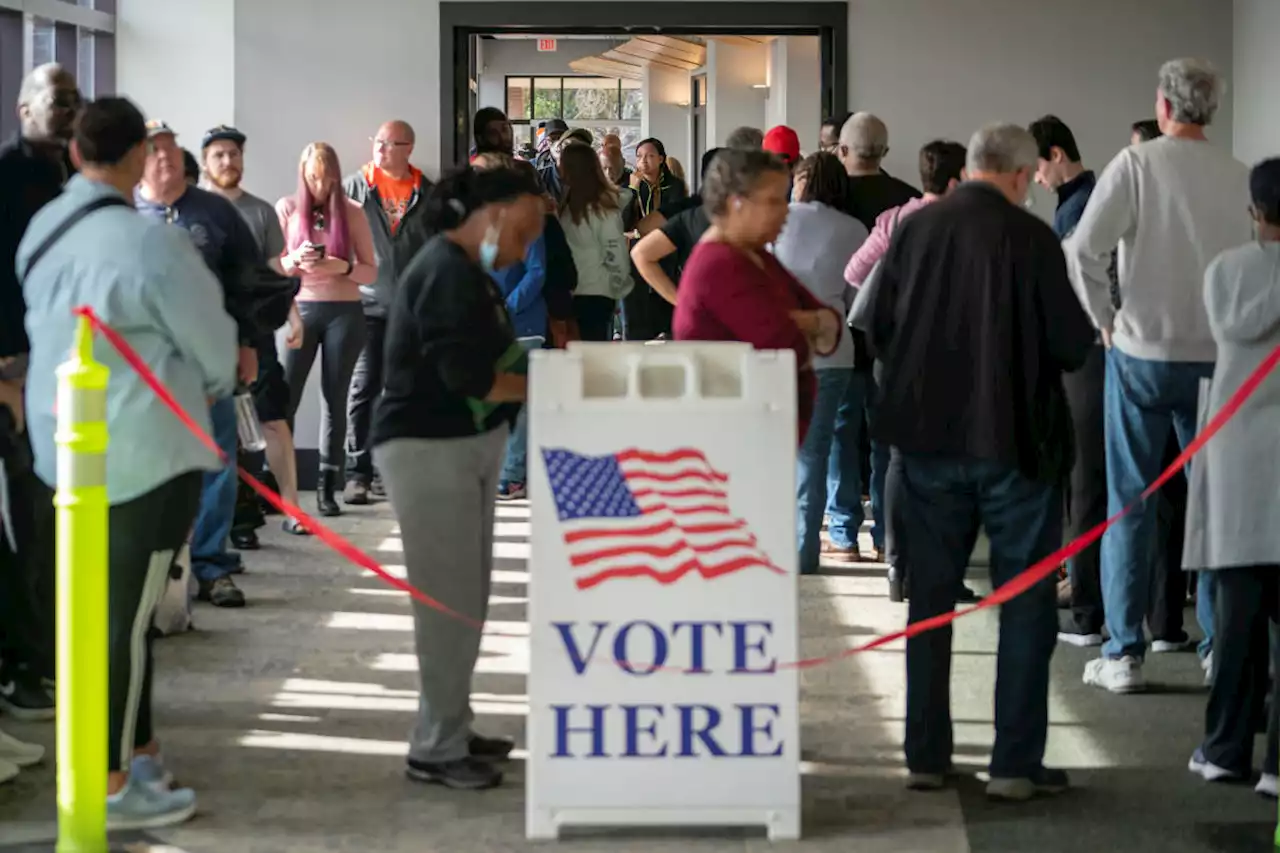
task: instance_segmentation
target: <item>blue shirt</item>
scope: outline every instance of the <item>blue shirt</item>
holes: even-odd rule
[[[207,431],[210,427],[207,398],[231,394],[236,376],[236,325],[223,308],[222,288],[202,262],[188,235],[177,228],[140,216],[126,207],[108,207],[89,214],[65,233],[25,277],[22,290],[27,305],[26,326],[32,345],[26,390],[27,430],[33,446],[36,474],[47,484],[57,483],[55,428],[56,371],[72,348],[77,321],[71,310],[85,304],[132,345],[189,414]],[[106,399],[110,442],[107,454],[107,489],[110,502],[116,505],[139,497],[191,470],[215,470],[221,466],[214,454],[199,443],[101,336],[95,341],[94,356],[111,370]],[[118,193],[114,188],[78,175],[72,178],[61,195],[36,213],[18,249],[17,269],[24,270],[31,255],[70,215],[96,198]]]
[[[506,300],[506,306],[517,337],[546,336],[548,332],[548,315],[543,291],[546,277],[546,249],[544,236],[540,235],[530,246],[523,261],[493,273],[492,276]]]
[[[180,198],[170,206],[144,199],[140,189],[135,191],[135,206],[144,216],[169,222],[185,230],[208,267],[217,278],[223,288],[225,308],[238,324],[241,344],[248,344],[256,338],[250,315],[250,306],[244,303],[240,288],[246,269],[261,263],[261,252],[256,239],[241,214],[229,200],[206,190],[189,186]]]
[[[1053,224],[1053,230],[1060,239],[1065,239],[1076,227],[1083,215],[1096,183],[1096,175],[1091,171],[1086,170],[1072,180],[1065,183],[1058,188],[1058,205],[1056,209]]]

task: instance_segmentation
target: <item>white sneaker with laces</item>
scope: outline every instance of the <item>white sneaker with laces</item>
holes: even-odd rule
[[[1263,773],[1260,778],[1254,789],[1257,794],[1274,799],[1280,798],[1280,781],[1276,774]]]
[[[43,759],[45,752],[44,746],[23,742],[0,730],[0,761],[8,762],[20,768],[29,767],[40,763]]]
[[[1130,655],[1117,658],[1102,657],[1088,662],[1083,675],[1083,683],[1096,686],[1117,694],[1124,694],[1142,691],[1145,687],[1140,661]]]

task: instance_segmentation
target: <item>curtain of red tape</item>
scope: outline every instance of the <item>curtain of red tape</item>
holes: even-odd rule
[[[1276,346],[1174,462],[1129,506],[1025,570],[976,604],[911,624],[902,630],[882,636],[836,654],[781,664],[780,668],[812,668],[940,628],[974,612],[1007,602],[1054,573],[1061,564],[1099,540],[1108,529],[1167,483],[1237,412],[1280,362],[1280,346]],[[299,508],[286,501],[242,469],[238,469],[239,476],[258,494],[279,511],[297,520],[326,544],[353,563],[372,572],[390,585],[405,592],[422,604],[478,629],[483,627],[482,622],[452,609],[405,581],[390,574],[376,561],[343,537],[322,525]],[[231,465],[214,441],[182,407],[129,343],[117,332],[108,326],[88,307],[79,307],[74,312],[88,319],[188,430],[209,449]]]

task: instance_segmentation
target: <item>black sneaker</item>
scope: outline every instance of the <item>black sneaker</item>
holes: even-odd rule
[[[256,531],[251,529],[247,529],[237,530],[233,529],[230,534],[231,547],[237,551],[259,550],[261,546]]]
[[[962,604],[972,604],[981,601],[982,597],[975,591],[966,585],[962,584],[957,595],[957,603]]]
[[[482,790],[495,787],[502,783],[503,774],[488,763],[472,757],[466,757],[461,759],[440,763],[426,763],[407,758],[406,767],[406,776],[412,780],[425,783],[440,784],[450,788],[461,790]]]
[[[199,587],[198,598],[220,608],[239,608],[245,606],[246,600],[243,593],[228,576],[222,576],[211,582],[199,581]]]
[[[987,785],[986,793],[989,798],[1017,802],[1023,802],[1031,799],[1037,795],[1057,795],[1069,790],[1069,778],[1067,773],[1063,770],[1040,767],[1028,777],[991,777]]]
[[[16,720],[25,722],[50,721],[56,719],[56,705],[50,692],[45,688],[40,679],[14,667],[4,667],[0,672],[0,708]]]
[[[381,499],[386,499],[386,494],[385,486],[380,475],[375,473],[369,489],[371,496]]]
[[[514,740],[506,738],[493,738],[472,734],[468,740],[468,748],[470,756],[477,759],[495,761],[503,761],[508,759],[515,746]]]

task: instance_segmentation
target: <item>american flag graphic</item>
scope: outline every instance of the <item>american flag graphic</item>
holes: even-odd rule
[[[586,590],[612,579],[646,577],[667,586],[694,572],[709,580],[750,568],[763,568],[778,574],[785,574],[762,550],[746,523],[731,514],[728,502],[728,476],[714,468],[701,451],[686,448],[663,453],[632,449],[604,456],[586,456],[562,449],[542,450],[570,565],[578,589]]]

